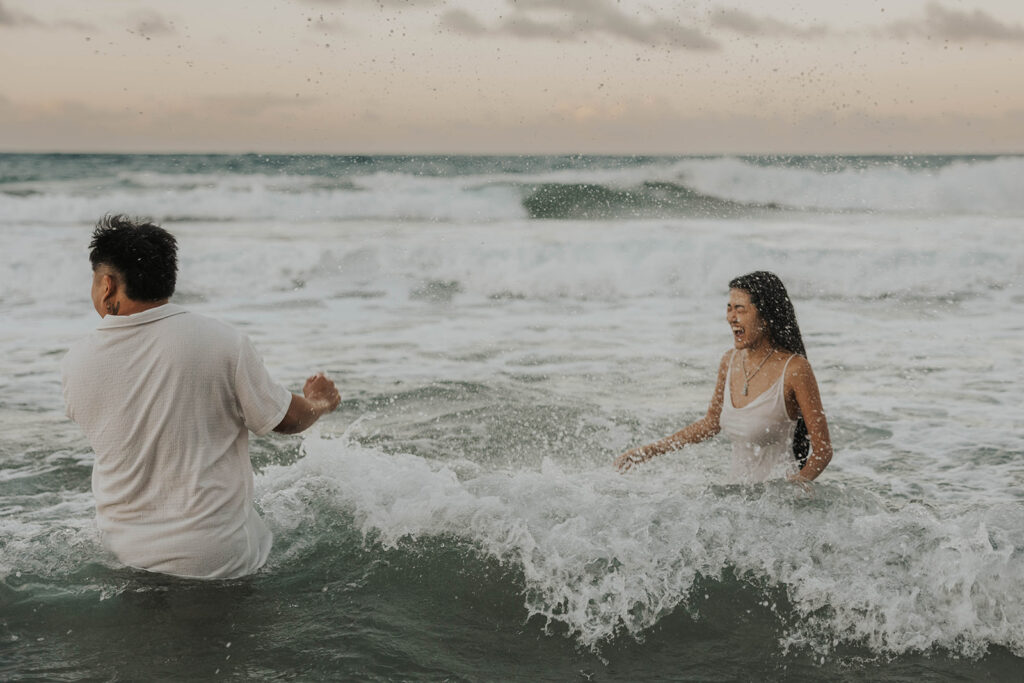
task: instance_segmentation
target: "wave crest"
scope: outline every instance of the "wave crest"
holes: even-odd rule
[[[593,183],[543,184],[530,190],[522,202],[530,217],[537,219],[590,219],[682,217],[729,218],[777,209],[778,205],[736,202],[700,193],[677,183],[646,181],[634,188],[617,188]]]
[[[111,211],[150,216],[161,221],[274,221],[307,222],[367,220],[414,220],[465,223],[546,219],[662,218],[667,217],[731,218],[783,207],[808,212],[862,212],[1016,216],[1024,215],[1024,199],[1017,180],[1024,171],[1024,157],[926,157],[910,160],[896,157],[760,158],[505,157],[369,158],[330,157],[286,158],[145,156],[141,157],[0,155],[0,222],[7,224],[89,223]]]
[[[786,614],[780,614],[783,647],[806,647],[826,653],[841,644],[864,647],[877,654],[894,655],[940,649],[975,658],[996,645],[1024,655],[1024,602],[1016,589],[1024,579],[1024,523],[1001,506],[941,518],[919,504],[892,511],[862,490],[819,484],[812,499],[783,482],[754,487],[710,486],[711,472],[667,468],[624,478],[609,471],[566,471],[547,460],[539,470],[493,471],[465,462],[434,462],[408,455],[389,455],[343,439],[311,437],[304,441],[305,458],[292,466],[269,469],[259,482],[261,504],[275,530],[286,534],[310,514],[296,498],[316,490],[319,501],[351,516],[363,536],[388,549],[413,541],[448,536],[457,538],[484,555],[514,567],[523,578],[523,605],[529,613],[560,624],[583,645],[597,649],[623,632],[639,637],[676,610],[693,608],[708,578],[728,582],[730,576],[787,598]]]

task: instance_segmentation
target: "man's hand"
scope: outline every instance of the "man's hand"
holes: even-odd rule
[[[291,403],[284,417],[274,430],[279,433],[292,434],[302,432],[313,424],[323,415],[333,411],[340,403],[340,395],[334,383],[322,372],[308,378],[304,384],[303,391],[304,396],[292,395]]]
[[[322,414],[329,413],[336,409],[340,402],[340,395],[333,381],[328,378],[322,371],[308,378],[305,383],[303,389],[303,393],[306,399],[313,403],[324,407]]]

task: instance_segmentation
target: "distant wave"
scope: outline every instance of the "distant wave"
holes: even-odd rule
[[[205,217],[167,225],[178,235],[209,233],[212,247],[191,265],[189,292],[215,300],[236,296],[245,301],[288,299],[298,286],[329,299],[374,291],[399,300],[436,303],[464,299],[585,300],[615,302],[641,297],[719,297],[725,284],[735,275],[767,265],[785,275],[790,293],[802,300],[860,303],[875,301],[886,304],[872,310],[944,310],[970,306],[973,299],[1016,289],[1023,264],[1018,219],[910,218],[869,215],[791,217],[779,212],[681,229],[670,220],[632,223],[624,231],[616,221],[549,222],[522,218],[478,228],[450,230],[447,223],[305,222],[288,218],[232,219],[199,206],[181,206],[176,215]],[[74,273],[81,265],[81,253],[92,218],[72,229],[42,225],[0,227],[10,237],[0,252],[11,276],[0,294],[7,305],[30,306],[75,299],[80,292],[53,272]],[[488,199],[513,203],[502,210],[523,212],[520,200],[506,199],[508,193],[482,194],[475,203],[461,206],[467,217],[475,208],[495,210]],[[267,197],[246,210],[286,213],[285,208],[302,206],[296,195],[285,195],[283,207]],[[365,192],[346,195],[370,203],[379,195]],[[237,253],[231,245],[244,234],[245,252]],[[143,212],[141,205],[120,210]]]
[[[1024,199],[1019,180],[1024,174],[1024,157],[941,157],[910,160],[897,157],[764,158],[466,157],[435,158],[349,157],[272,158],[250,157],[141,157],[0,155],[0,225],[90,223],[108,212],[132,213],[166,221],[305,222],[375,220],[487,223],[499,221],[567,219],[731,218],[780,210],[827,213],[874,213],[1024,216]]]
[[[531,189],[523,201],[523,205],[531,219],[585,219],[650,218],[680,216],[696,216],[706,218],[727,218],[780,208],[774,204],[749,203],[733,201],[701,193],[683,185],[667,182],[645,181],[636,187],[623,189],[590,183],[545,183]]]
[[[1008,156],[992,158],[940,157],[931,163],[921,162],[914,163],[894,157],[782,160],[774,161],[724,157],[720,158],[679,162],[677,170],[696,191],[740,202],[776,203],[807,210],[953,214],[958,215],[1024,215],[1024,194],[1020,190],[1020,178],[1024,171],[1024,157]]]

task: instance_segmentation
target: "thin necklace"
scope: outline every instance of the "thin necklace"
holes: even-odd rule
[[[774,354],[775,350],[773,347],[770,347],[769,352],[760,363],[752,372],[748,374],[746,368],[745,363],[746,353],[741,360],[741,368],[744,374],[745,379],[742,393],[744,396],[748,396],[749,382],[752,379],[763,366],[770,357]]]

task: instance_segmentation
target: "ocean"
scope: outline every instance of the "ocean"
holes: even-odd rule
[[[0,680],[733,681],[1019,680],[1024,658],[1024,213],[1024,157],[382,157],[219,155],[6,155],[0,165]],[[153,218],[179,238],[180,271],[175,302],[238,326],[254,340],[273,375],[295,392],[314,370],[329,372],[341,389],[342,406],[305,435],[252,438],[258,507],[276,538],[265,569],[245,580],[205,583],[121,568],[103,549],[94,526],[89,444],[63,413],[58,363],[71,343],[94,327],[87,246],[94,222],[108,212]],[[733,341],[724,317],[729,279],[760,268],[777,272],[790,290],[830,423],[836,458],[809,492],[783,481],[743,486],[728,483],[729,446],[720,438],[664,456],[621,476],[610,463],[623,450],[671,433],[706,412],[719,360]]]

